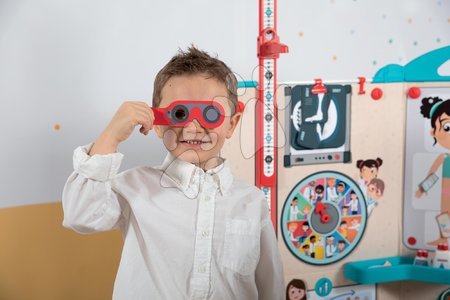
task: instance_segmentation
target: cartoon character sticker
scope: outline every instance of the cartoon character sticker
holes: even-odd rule
[[[378,204],[380,199],[384,194],[385,188],[385,184],[382,179],[378,178],[379,170],[383,163],[383,161],[380,157],[375,159],[358,160],[356,165],[360,172],[357,181],[360,188],[363,192],[365,197],[368,211],[368,215],[370,215],[375,207],[379,205]],[[352,215],[355,210],[356,206],[350,207],[352,210]],[[351,202],[355,205],[355,201]]]
[[[288,284],[286,288],[286,300],[307,300],[307,291],[306,286],[304,281],[299,279],[292,279]]]
[[[379,174],[379,169],[381,166],[383,162],[381,158],[377,158],[377,159],[358,160],[356,164],[357,167],[360,171],[359,177],[357,181],[359,186],[364,194],[364,196],[367,196],[367,188],[369,183],[372,179],[377,178],[378,172]]]
[[[427,174],[424,174],[425,179],[420,183],[415,195],[418,198],[423,197],[435,184],[439,179],[440,174],[441,180],[441,194],[440,213],[437,214],[441,216],[446,214],[450,216],[450,159],[450,132],[450,99],[445,100],[445,101],[438,97],[428,97],[422,99],[421,112],[424,118],[430,119],[431,125],[430,135],[434,140],[433,146],[437,144],[441,146],[445,149],[445,152],[438,155],[431,166]],[[436,240],[426,243],[431,246],[436,246],[441,243],[447,244],[447,238],[442,225],[437,217],[438,226],[440,230],[440,237]],[[442,167],[442,171],[438,176],[437,172],[440,167]]]
[[[368,185],[366,201],[367,201],[368,214],[370,215],[372,211],[378,204],[378,200],[383,196],[385,187],[384,181],[378,178],[373,178],[369,183]]]

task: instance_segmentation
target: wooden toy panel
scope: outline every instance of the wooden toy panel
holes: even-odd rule
[[[412,83],[391,83],[387,84],[367,84],[365,88],[366,94],[358,95],[359,87],[356,83],[352,85],[350,131],[350,148],[352,156],[350,163],[337,163],[283,167],[284,147],[289,141],[285,133],[286,122],[284,110],[289,106],[285,100],[283,87],[277,90],[279,128],[278,145],[278,203],[277,207],[278,223],[278,243],[284,263],[286,283],[295,278],[304,280],[308,289],[311,290],[319,279],[326,277],[330,279],[334,287],[354,284],[343,277],[343,269],[346,262],[402,255],[414,255],[402,244],[403,220],[403,201],[406,107],[407,92],[409,87],[418,85]],[[360,170],[355,163],[359,160],[376,159],[381,157],[382,163],[378,170],[377,178],[382,179],[385,185],[383,194],[368,218],[365,230],[358,245],[344,258],[334,263],[318,266],[303,262],[291,253],[282,236],[282,227],[280,223],[283,207],[290,192],[305,177],[320,171],[335,171],[344,174],[355,181],[359,180]],[[254,182],[254,116],[256,100],[254,90],[249,89],[241,92],[241,99],[246,105],[241,124],[232,138],[223,148],[223,156],[229,158],[235,175],[250,182]],[[406,299],[412,295],[437,295],[445,288],[439,285],[423,284],[421,289],[403,281],[377,285],[377,298],[385,300],[396,299]],[[383,94],[379,100],[372,100],[370,93],[375,88],[380,88]],[[424,87],[442,86],[442,83],[419,83]],[[447,87],[450,83],[445,83]]]

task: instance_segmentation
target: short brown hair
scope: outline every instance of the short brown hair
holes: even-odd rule
[[[192,45],[186,51],[180,50],[158,73],[155,78],[153,96],[153,107],[158,107],[162,99],[161,94],[163,88],[169,79],[174,76],[185,75],[191,75],[204,73],[220,82],[225,84],[228,94],[228,98],[232,103],[234,107],[230,106],[234,115],[238,104],[237,93],[237,81],[236,77],[227,65],[216,57],[211,56],[206,52],[198,49]]]

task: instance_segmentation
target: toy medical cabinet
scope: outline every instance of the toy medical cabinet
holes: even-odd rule
[[[437,68],[450,58],[450,47],[444,47],[425,54],[404,65],[389,65],[380,69],[372,79],[361,77],[347,83],[328,82],[315,78],[311,82],[285,83],[276,90],[276,60],[285,58],[278,53],[286,52],[275,33],[275,43],[266,47],[278,55],[265,56],[266,61],[257,84],[241,83],[240,94],[246,105],[240,126],[229,144],[240,145],[240,149],[225,144],[222,155],[229,157],[235,174],[261,187],[269,204],[284,265],[286,284],[297,278],[306,284],[308,299],[437,299],[450,284],[450,270],[445,268],[445,253],[437,251],[439,242],[446,244],[450,234],[450,218],[446,206],[450,201],[450,196],[446,199],[447,173],[442,162],[434,172],[430,172],[435,161],[441,162],[450,155],[450,148],[436,136],[438,144],[434,145],[431,121],[420,113],[424,98],[450,99],[450,78],[437,73]],[[441,266],[433,267],[421,251],[419,260],[414,263],[418,250],[425,251],[431,257],[442,260]],[[275,12],[275,8],[263,6],[262,15]],[[444,104],[435,109],[442,121]],[[441,127],[450,129],[450,119],[448,125],[444,122]]]

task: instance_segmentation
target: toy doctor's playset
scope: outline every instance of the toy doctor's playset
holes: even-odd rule
[[[284,261],[287,299],[383,299],[447,299],[450,294],[447,289],[450,282],[450,146],[450,76],[441,76],[437,71],[440,66],[450,60],[450,46],[440,48],[424,54],[404,65],[391,64],[381,68],[370,78],[360,77],[348,82],[333,81],[327,82],[319,78],[297,83],[277,83],[277,60],[288,56],[288,46],[280,43],[274,18],[276,11],[273,1],[260,1],[260,36],[258,40],[259,82],[240,82],[243,100],[246,104],[239,134],[235,137],[244,149],[226,148],[225,155],[233,157],[234,168],[239,176],[252,181],[264,191],[271,210],[272,221],[278,237],[278,244]],[[248,168],[255,169],[254,175],[247,172]],[[255,152],[254,158],[247,154]]]

